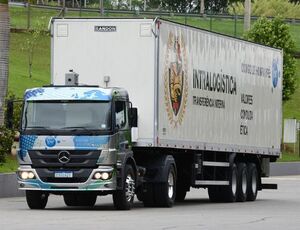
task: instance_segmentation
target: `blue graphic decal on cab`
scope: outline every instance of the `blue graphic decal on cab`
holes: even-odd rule
[[[21,135],[20,140],[20,149],[18,153],[20,158],[20,159],[24,160],[25,155],[26,157],[27,151],[28,150],[29,150],[33,148],[35,142],[38,137],[39,136],[33,135]]]
[[[85,148],[92,149],[96,149],[100,147],[101,145],[106,144],[108,143],[109,139],[109,137],[107,136],[75,136],[73,139],[75,149],[87,149]]]
[[[54,147],[56,145],[56,141],[55,137],[51,136],[47,137],[46,136],[45,142],[46,146],[52,148],[50,147]]]
[[[44,91],[44,89],[42,88],[36,88],[38,89],[27,90],[25,93],[25,99],[28,100],[29,98],[36,97],[38,95],[43,95]]]
[[[86,92],[85,93],[84,91],[83,96],[79,96],[78,93],[73,94],[72,97],[78,99],[90,99],[105,100],[109,100],[110,98],[109,96],[99,90],[91,90]]]

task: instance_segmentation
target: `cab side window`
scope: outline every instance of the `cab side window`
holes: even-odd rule
[[[125,101],[116,101],[115,104],[115,113],[116,127],[120,129],[124,129],[126,126],[127,119],[126,118],[126,105]]]

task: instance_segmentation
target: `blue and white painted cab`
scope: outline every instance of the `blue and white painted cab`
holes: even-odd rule
[[[122,148],[129,145],[130,141],[128,118],[128,96],[126,91],[118,88],[105,89],[96,87],[54,87],[47,87],[30,89],[25,92],[20,141],[18,153],[18,158],[20,165],[18,172],[18,180],[21,189],[53,191],[100,191],[116,189],[117,160],[119,152],[126,151]]]

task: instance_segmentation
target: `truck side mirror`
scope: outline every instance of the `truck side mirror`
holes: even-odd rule
[[[6,127],[9,129],[13,129],[13,118],[14,104],[13,100],[7,100],[6,108],[5,121]]]
[[[129,108],[129,117],[130,127],[138,127],[138,112],[137,108]]]

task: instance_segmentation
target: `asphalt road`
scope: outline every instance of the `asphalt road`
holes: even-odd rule
[[[258,198],[255,202],[235,203],[210,203],[205,189],[193,189],[188,194],[185,202],[176,204],[173,208],[144,208],[141,202],[136,202],[133,210],[129,211],[116,211],[113,207],[111,196],[102,197],[98,197],[97,203],[95,207],[90,209],[70,208],[64,206],[62,197],[58,196],[50,196],[46,210],[29,210],[24,197],[14,198],[4,198],[0,199],[0,229],[73,229],[71,230],[80,229],[143,229],[212,229],[250,229],[279,230],[300,229],[300,176],[290,176],[286,177],[275,177],[264,180],[265,182],[278,183],[279,190],[265,190],[259,193]]]

